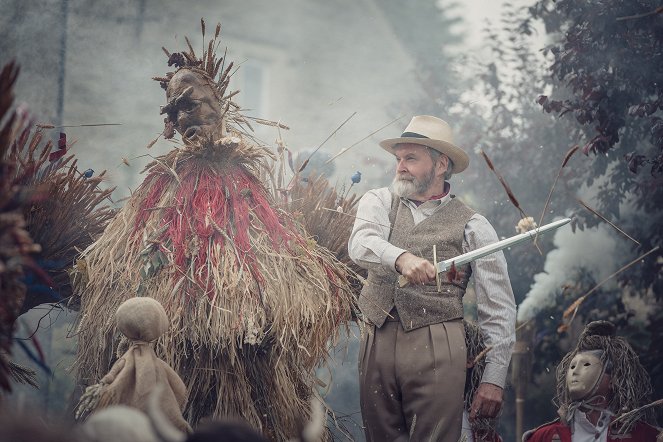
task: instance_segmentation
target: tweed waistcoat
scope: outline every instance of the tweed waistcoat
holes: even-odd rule
[[[441,291],[437,291],[435,282],[424,285],[409,285],[400,289],[397,282],[398,274],[392,273],[369,271],[367,280],[360,295],[358,303],[363,314],[378,327],[382,326],[394,305],[405,331],[463,317],[462,299],[471,273],[471,266],[467,264],[448,273],[440,275]],[[416,225],[410,209],[399,198],[392,194],[392,204],[389,218],[392,227],[389,242],[417,256],[433,261],[433,244],[437,245],[437,258],[439,262],[461,254],[465,226],[475,212],[454,197],[444,206]]]

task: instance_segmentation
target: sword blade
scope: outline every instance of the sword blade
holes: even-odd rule
[[[439,262],[436,266],[438,274],[444,272],[450,269],[452,265],[459,266],[463,265],[504,249],[533,239],[538,235],[552,231],[570,222],[571,218],[565,218],[537,228],[494,243],[469,252],[450,259]]]

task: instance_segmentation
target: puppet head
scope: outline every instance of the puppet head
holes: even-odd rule
[[[121,333],[126,336],[129,340],[136,341],[150,342],[156,340],[167,331],[169,324],[167,315],[163,307],[159,302],[152,298],[146,297],[137,297],[129,299],[120,305],[115,314],[117,326]]]
[[[648,403],[652,389],[649,376],[640,362],[636,352],[624,338],[615,335],[615,325],[607,321],[594,321],[587,325],[581,335],[575,348],[564,357],[557,368],[557,393],[554,401],[559,408],[558,412],[563,421],[569,422],[570,410],[587,405],[594,406],[598,403],[609,412],[617,416],[636,409]],[[647,410],[642,416],[642,420],[652,424],[655,420],[652,410]],[[620,428],[620,432],[629,430],[627,428]]]

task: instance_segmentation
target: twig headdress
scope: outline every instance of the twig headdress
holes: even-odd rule
[[[234,102],[233,98],[239,91],[229,91],[230,80],[236,69],[233,71],[234,62],[229,62],[226,66],[227,56],[227,49],[221,57],[216,54],[220,44],[219,36],[221,29],[221,24],[216,25],[214,36],[204,45],[206,27],[205,22],[201,17],[201,30],[203,42],[203,49],[200,57],[198,57],[188,37],[184,37],[189,50],[171,53],[165,47],[161,48],[168,58],[168,65],[176,68],[175,72],[168,72],[163,76],[151,77],[159,82],[161,87],[166,91],[174,75],[181,70],[188,70],[200,76],[213,93],[220,109],[220,121],[224,126],[221,133],[226,134],[226,124],[245,135],[249,135],[253,128],[248,120],[252,120],[257,123],[287,129],[288,127],[279,123],[243,115],[239,104]],[[167,105],[162,107],[161,114],[166,114],[164,133],[164,138],[169,139],[174,136],[177,123],[177,111],[180,100],[191,94],[191,88],[186,88],[179,97],[174,97]],[[204,143],[219,141],[211,139],[212,134],[208,134]],[[185,144],[191,144],[189,140],[184,139]],[[150,145],[154,144],[155,140]]]
[[[562,420],[568,421],[568,411],[573,402],[566,384],[566,376],[571,361],[579,353],[598,350],[602,352],[601,361],[612,379],[611,386],[611,394],[608,400],[608,409],[617,417],[640,407],[649,402],[650,396],[652,391],[650,377],[640,362],[637,354],[625,338],[615,335],[615,326],[609,321],[595,321],[588,324],[583,331],[574,350],[565,355],[557,368],[556,374],[557,384],[557,394],[553,401],[559,408],[559,413]],[[653,410],[649,409],[642,413],[638,419],[654,425],[655,418]],[[628,432],[636,421],[629,421],[616,430],[620,433]]]

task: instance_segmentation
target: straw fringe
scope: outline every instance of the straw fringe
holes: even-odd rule
[[[139,293],[160,301],[171,318],[171,330],[157,342],[156,352],[187,382],[190,401],[185,412],[191,424],[210,414],[217,416],[240,415],[275,439],[282,440],[295,434],[311,413],[308,400],[315,382],[313,369],[328,357],[328,340],[337,334],[338,326],[349,319],[353,299],[348,270],[329,250],[319,247],[287,213],[273,207],[271,199],[256,177],[268,152],[247,142],[240,133],[234,133],[232,137],[202,145],[190,145],[161,157],[148,166],[148,176],[98,240],[83,253],[74,276],[76,290],[81,299],[78,365],[80,378],[87,384],[98,381],[110,367],[119,341],[112,314],[123,301]],[[212,188],[208,183],[225,182],[227,188]],[[178,246],[178,233],[184,238]]]
[[[486,362],[485,356],[492,348],[485,345],[485,337],[477,324],[464,320],[463,323],[465,331],[465,343],[467,350],[467,370],[464,394],[464,404],[465,410],[470,411],[472,402],[475,394],[481,382],[485,370]],[[498,424],[498,418],[477,418],[471,423],[473,431],[479,434],[488,435],[493,434]],[[487,438],[484,440],[492,440],[492,438]]]

